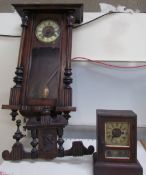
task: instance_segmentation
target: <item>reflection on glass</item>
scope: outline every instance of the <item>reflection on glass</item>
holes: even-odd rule
[[[129,150],[106,150],[105,153],[105,158],[117,158],[120,159],[118,158],[123,159],[129,159],[129,155],[130,156]]]
[[[59,74],[58,70],[59,66],[59,49],[57,48],[53,48],[50,47],[46,48],[34,48],[32,51],[32,57],[30,73],[29,77],[28,88],[28,97],[31,98],[57,98],[58,92],[58,88]]]

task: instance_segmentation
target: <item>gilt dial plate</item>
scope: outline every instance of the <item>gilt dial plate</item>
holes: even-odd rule
[[[123,146],[125,147],[129,147],[130,145],[130,126],[129,122],[106,122],[105,125],[105,144],[106,146],[123,147]]]
[[[54,21],[52,20],[44,20],[37,25],[35,33],[36,37],[40,42],[49,43],[55,42],[60,35],[60,29],[59,25]]]

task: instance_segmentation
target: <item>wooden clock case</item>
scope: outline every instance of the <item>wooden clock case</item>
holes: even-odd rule
[[[91,146],[85,148],[82,142],[74,142],[72,148],[68,150],[64,150],[63,145],[64,141],[63,138],[63,129],[68,124],[68,120],[70,117],[70,112],[76,110],[76,108],[72,106],[72,89],[70,85],[72,83],[71,60],[72,31],[73,25],[81,23],[83,19],[83,5],[81,4],[38,4],[15,4],[13,5],[20,16],[22,20],[22,33],[18,63],[15,74],[17,75],[14,78],[15,86],[11,89],[9,105],[3,105],[2,109],[11,109],[12,120],[14,121],[19,112],[25,119],[26,123],[23,129],[31,131],[32,143],[31,141],[32,148],[31,152],[26,152],[23,147],[22,143],[18,141],[24,137],[19,128],[21,121],[19,120],[16,121],[17,126],[17,130],[13,137],[16,141],[12,148],[12,151],[5,150],[2,155],[5,160],[19,160],[29,158],[36,158],[51,159],[60,156],[60,157],[67,156],[80,156],[86,154],[92,154],[95,149]],[[47,43],[41,42],[37,39],[35,34],[37,26],[44,20],[50,20],[58,24],[60,32],[59,37],[53,42],[49,42]],[[45,89],[46,84],[50,89]]]
[[[124,174],[131,175],[142,175],[143,170],[140,164],[137,159],[137,117],[135,113],[131,111],[121,110],[97,110],[97,150],[98,151],[93,154],[93,167],[94,175],[121,175],[126,175]],[[108,158],[108,160],[105,156],[105,151],[107,148],[105,142],[105,123],[109,121],[110,123],[111,121],[118,122],[128,122],[130,125],[130,133],[129,138],[130,136],[129,143],[129,148],[124,147],[120,146],[116,148],[117,150],[123,149],[128,150],[130,154],[128,159],[124,158],[120,159],[116,158]],[[116,149],[112,145],[110,149]]]

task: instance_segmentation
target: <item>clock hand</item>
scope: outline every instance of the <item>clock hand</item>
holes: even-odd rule
[[[112,138],[119,137],[122,135],[122,131],[118,128],[114,128],[112,131]]]

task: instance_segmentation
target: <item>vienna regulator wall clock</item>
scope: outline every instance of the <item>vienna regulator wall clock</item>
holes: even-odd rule
[[[106,175],[126,175],[124,174],[133,175],[142,175],[142,168],[138,161],[137,160],[137,117],[135,113],[131,111],[119,110],[97,110],[97,141],[98,139],[97,146],[97,152],[93,154],[94,170],[94,175],[101,175],[99,174]]]
[[[17,75],[14,78],[15,86],[11,89],[9,105],[3,105],[2,109],[11,109],[12,120],[14,121],[19,112],[26,120],[26,124],[23,128],[31,132],[32,142],[31,141],[32,148],[31,152],[26,152],[24,149],[22,144],[19,140],[24,137],[19,128],[21,121],[19,120],[16,121],[17,126],[17,130],[13,137],[16,141],[12,148],[12,151],[5,150],[2,155],[5,160],[19,160],[29,158],[38,158],[51,159],[60,156],[70,156],[72,155],[77,156],[87,154],[92,154],[94,150],[92,146],[88,146],[87,150],[81,142],[73,142],[72,148],[68,150],[64,150],[63,145],[64,141],[62,137],[63,135],[63,128],[68,124],[68,120],[70,117],[70,112],[76,110],[76,108],[72,106],[72,90],[70,84],[72,83],[71,60],[72,27],[75,23],[78,24],[82,22],[83,16],[83,5],[81,4],[39,5],[27,4],[15,4],[14,7],[22,19],[22,33],[19,56],[18,63],[15,74]]]

